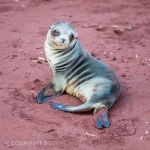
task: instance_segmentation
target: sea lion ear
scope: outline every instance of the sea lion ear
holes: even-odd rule
[[[54,27],[54,23],[53,25],[49,26],[49,30],[53,28]]]
[[[49,30],[51,30],[53,27],[54,26],[49,26]]]
[[[76,40],[78,37],[77,33],[76,28],[74,33]]]
[[[78,39],[77,32],[75,35],[75,39]]]

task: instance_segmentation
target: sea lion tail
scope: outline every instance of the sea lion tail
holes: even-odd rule
[[[55,109],[67,112],[81,112],[88,111],[94,108],[95,107],[91,107],[93,106],[89,103],[88,102],[80,105],[78,106],[70,106],[57,103],[53,102],[50,102],[50,106]]]

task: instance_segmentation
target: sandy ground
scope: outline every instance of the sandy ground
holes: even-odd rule
[[[0,0],[0,93],[1,98],[0,103],[0,150],[14,149],[15,150],[67,149],[92,150],[149,150],[150,148],[150,0],[85,0],[27,0]],[[42,58],[45,56],[42,54],[44,41],[48,27],[54,22],[59,20],[63,20],[71,22],[77,29],[80,41],[84,47],[90,53],[101,59],[112,67],[118,74],[121,78],[123,86],[123,91],[119,100],[110,111],[111,127],[108,129],[99,130],[94,127],[93,122],[92,113],[76,114],[66,113],[52,109],[46,104],[40,105],[36,103],[33,95],[39,91],[52,77],[52,72],[47,63]],[[55,100],[65,104],[79,105],[81,103],[73,97],[65,95]]]

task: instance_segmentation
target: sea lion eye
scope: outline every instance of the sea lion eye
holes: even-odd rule
[[[71,34],[70,37],[70,41],[71,43],[74,39],[75,38],[73,34]]]
[[[60,32],[59,31],[55,29],[56,30],[52,30],[52,35],[55,36],[59,36],[60,34]]]

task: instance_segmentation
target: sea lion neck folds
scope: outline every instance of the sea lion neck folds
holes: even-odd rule
[[[87,54],[84,52],[80,45],[79,41],[77,39],[74,45],[68,50],[63,50],[65,49],[58,50],[54,49],[51,45],[49,45],[47,40],[46,39],[45,46],[45,54],[48,59],[49,64],[50,64],[53,69],[53,72],[67,71],[67,69],[71,68],[75,62],[76,62],[82,57],[80,56],[86,57]],[[48,49],[50,50],[47,50]]]

